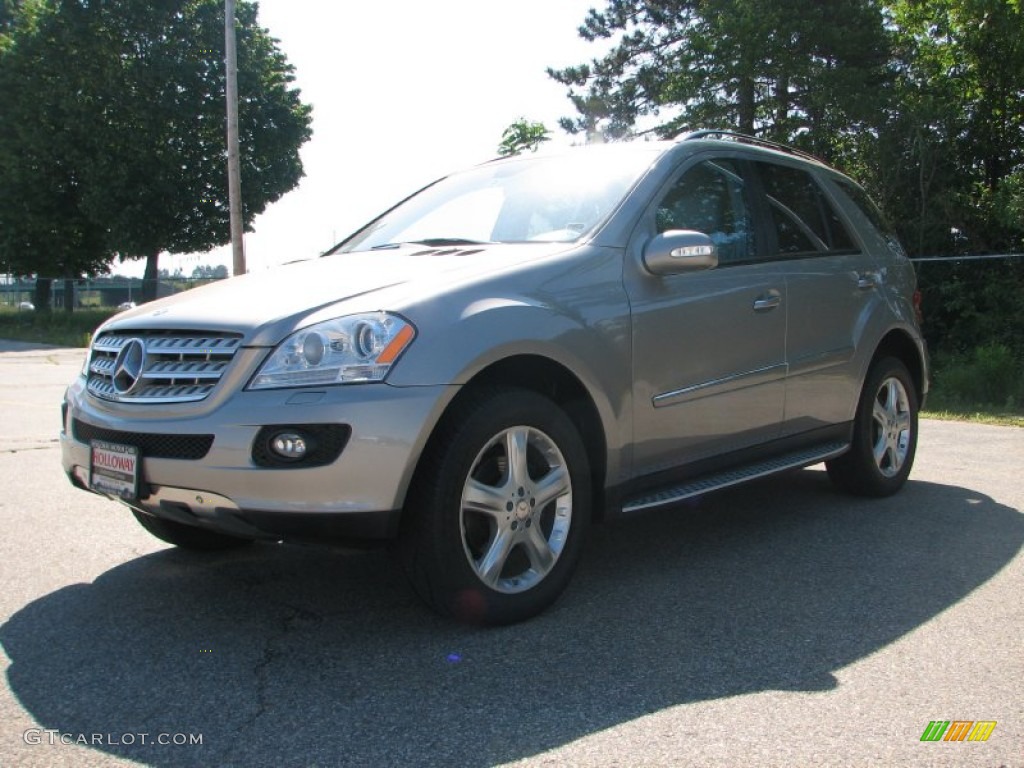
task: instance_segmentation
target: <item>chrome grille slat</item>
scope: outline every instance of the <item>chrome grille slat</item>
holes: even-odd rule
[[[182,364],[169,362],[155,364],[144,373],[144,377],[148,379],[158,379],[179,378],[219,380],[227,366],[227,363],[217,364]]]
[[[198,401],[207,397],[225,373],[241,345],[241,336],[236,334],[205,332],[190,333],[179,331],[117,331],[103,334],[93,341],[87,384],[89,393],[99,398],[121,402],[148,403],[177,403]],[[140,383],[126,393],[117,389],[114,384],[118,354],[131,339],[141,339],[145,348],[145,367],[139,374]],[[121,383],[122,390],[129,389]]]
[[[99,359],[93,359],[90,365],[90,370],[100,374],[112,375],[115,359],[113,358],[103,358]]]

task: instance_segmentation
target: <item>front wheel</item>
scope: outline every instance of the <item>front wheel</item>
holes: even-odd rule
[[[916,450],[919,408],[916,390],[910,373],[902,362],[894,358],[884,358],[873,365],[866,380],[857,409],[852,445],[847,453],[825,464],[830,478],[841,490],[859,495],[880,497],[893,494],[903,486],[911,470]]]
[[[578,561],[590,513],[590,476],[586,452],[574,424],[555,403],[533,392],[509,389],[472,393],[443,422],[425,454],[406,503],[407,524],[400,545],[406,569],[417,592],[437,611],[471,623],[498,625],[520,621],[540,613],[557,599],[568,583]]]

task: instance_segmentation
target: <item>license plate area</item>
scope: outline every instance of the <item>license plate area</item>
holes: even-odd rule
[[[92,440],[90,445],[89,488],[94,491],[128,500],[134,500],[138,498],[141,457],[138,447],[129,445],[98,440]]]

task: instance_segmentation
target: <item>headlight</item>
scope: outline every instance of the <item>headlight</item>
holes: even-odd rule
[[[415,328],[402,318],[386,313],[374,313],[349,316],[317,324],[292,334],[282,342],[260,368],[249,385],[249,389],[263,389],[382,381],[393,364],[415,336]]]

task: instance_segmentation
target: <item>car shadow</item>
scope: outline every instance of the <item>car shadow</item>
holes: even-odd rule
[[[93,749],[153,765],[489,765],[527,757],[670,706],[765,690],[822,691],[838,686],[835,671],[890,644],[961,600],[1011,561],[1024,543],[1024,518],[1017,512],[967,488],[911,481],[900,495],[884,500],[854,499],[835,494],[821,470],[803,470],[594,529],[581,568],[564,598],[543,616],[513,627],[483,630],[453,625],[421,607],[386,554],[269,545],[205,557],[165,549],[113,568],[92,583],[65,587],[24,607],[0,628],[0,640],[11,660],[9,687],[37,722],[77,740],[99,733],[107,738]],[[159,733],[201,735],[202,745],[174,746],[151,743]]]

